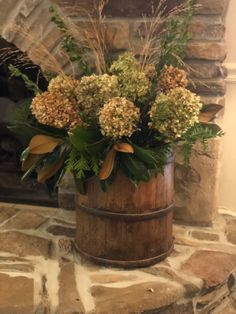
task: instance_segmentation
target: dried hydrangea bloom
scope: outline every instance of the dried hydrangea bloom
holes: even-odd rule
[[[161,93],[157,98],[155,102],[152,106],[149,114],[151,122],[149,124],[150,127],[156,129],[162,134],[169,140],[174,140],[179,138],[191,127],[196,123],[198,123],[198,118],[200,110],[202,106],[200,99],[200,97],[186,89],[181,87],[180,87],[170,90],[168,94]]]
[[[48,91],[53,92],[58,92],[70,98],[75,98],[75,91],[78,87],[79,85],[79,81],[72,78],[72,77],[64,75],[61,74],[51,80],[48,87]]]
[[[76,91],[76,96],[81,108],[86,115],[90,118],[95,118],[98,112],[103,105],[110,99],[114,97],[119,96],[119,88],[118,81],[116,76],[112,76],[105,74],[97,76],[98,75],[85,76],[81,79],[80,84]]]
[[[119,56],[118,60],[114,61],[110,69],[111,73],[117,76],[119,83],[122,96],[127,98],[132,101],[144,101],[149,92],[151,88],[151,84],[145,72],[141,70],[141,66],[139,62],[135,58],[132,54],[126,53]]]
[[[100,110],[99,117],[99,121],[101,129],[101,132],[104,136],[111,137],[118,139],[124,136],[129,137],[137,130],[137,124],[139,120],[140,116],[140,109],[135,106],[133,102],[130,101],[123,97],[115,97],[105,104],[103,108]]]
[[[159,78],[158,85],[158,90],[166,94],[167,93],[172,89],[176,88],[177,87],[183,87],[183,88],[187,87],[188,83],[187,74],[184,70],[174,67],[172,65],[168,66],[165,66],[162,71]]]
[[[79,108],[76,102],[71,100],[60,93],[52,92],[47,92],[40,94],[38,94],[33,100],[31,105],[31,109],[32,113],[40,123],[58,128],[64,128],[71,129],[78,125],[82,125],[82,121],[79,114]]]
[[[157,77],[157,73],[156,68],[154,64],[149,64],[145,67],[144,71],[148,79],[152,81],[156,79]]]

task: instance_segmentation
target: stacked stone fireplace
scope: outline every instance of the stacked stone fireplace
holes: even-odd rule
[[[27,141],[25,137],[16,134],[10,131],[8,127],[16,117],[16,110],[23,107],[25,102],[29,102],[32,97],[32,93],[26,88],[24,83],[21,79],[11,76],[8,69],[9,63],[14,63],[14,58],[8,57],[0,62],[0,200],[2,201],[31,203],[56,205],[57,203],[55,198],[50,198],[45,187],[36,183],[36,178],[32,175],[27,182],[21,182],[22,175],[20,161],[20,155],[25,146]],[[21,67],[21,71],[25,72],[32,79],[36,79],[38,72],[38,67],[30,64]],[[0,47],[1,51],[5,51],[10,48],[16,49],[17,48],[0,37]],[[43,89],[46,82],[41,77],[40,82],[40,87]]]
[[[224,109],[225,99],[225,81],[226,71],[222,64],[226,56],[226,45],[224,39],[225,28],[224,19],[229,0],[197,0],[197,6],[189,29],[194,35],[187,47],[187,55],[186,62],[191,66],[191,78],[194,83],[192,88],[200,94],[204,105],[220,105]],[[188,168],[184,167],[178,156],[176,158],[175,188],[176,192],[175,202],[176,206],[176,220],[190,224],[210,225],[217,214],[217,200],[219,175],[219,162],[220,140],[211,140],[207,154],[200,147],[196,146],[191,157],[191,163]],[[60,32],[50,21],[50,16],[48,12],[49,1],[35,0],[11,0],[9,1],[0,1],[0,35],[9,42],[13,43],[20,49],[27,52],[34,63],[40,66],[46,55],[39,58],[37,54],[37,44],[41,41],[60,63],[67,72],[70,68],[70,64],[66,62],[59,45]],[[148,13],[147,1],[141,0],[120,1],[110,0],[105,12],[108,17],[108,29],[110,41],[110,46],[113,51],[122,51],[130,47],[130,43],[138,47],[138,33],[143,28],[142,12]],[[53,0],[64,12],[69,13],[74,22],[80,19],[77,7],[83,2],[87,7],[92,1],[68,0]],[[59,198],[62,207],[70,207],[73,202],[74,189],[70,181],[66,180],[64,184],[60,189]],[[22,37],[17,30],[13,30],[11,26],[12,22],[29,27],[38,40],[33,43]],[[153,5],[157,4],[160,0],[153,0]],[[168,1],[171,5],[174,1]]]

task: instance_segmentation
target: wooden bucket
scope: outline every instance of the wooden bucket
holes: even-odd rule
[[[165,165],[164,175],[155,176],[147,183],[142,183],[136,188],[122,173],[118,173],[112,184],[106,193],[102,191],[99,185],[98,179],[94,178],[89,180],[86,185],[87,195],[78,194],[76,199],[77,211],[77,229],[75,245],[79,253],[84,257],[100,264],[127,268],[148,266],[156,263],[166,258],[171,252],[173,248],[172,228],[173,210],[173,161]]]

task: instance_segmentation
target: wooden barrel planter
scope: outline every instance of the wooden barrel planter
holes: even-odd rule
[[[172,228],[173,208],[173,161],[165,165],[164,175],[155,176],[147,183],[142,183],[136,188],[122,173],[118,173],[112,184],[106,193],[101,190],[98,179],[94,178],[88,181],[86,186],[87,194],[85,195],[78,194],[76,202],[77,206],[77,232],[75,241],[75,245],[79,253],[84,257],[95,262],[105,265],[129,268],[149,266],[166,258],[171,252],[173,248]]]

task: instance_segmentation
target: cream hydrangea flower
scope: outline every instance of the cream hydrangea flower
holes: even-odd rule
[[[116,76],[111,76],[107,74],[103,74],[98,76],[97,75],[85,76],[81,79],[80,84],[76,91],[76,96],[81,108],[86,115],[91,118],[95,118],[98,112],[103,105],[110,99],[114,97],[119,96],[119,88],[118,81]]]
[[[110,69],[110,72],[118,77],[118,79],[122,96],[127,98],[132,101],[143,101],[149,92],[151,88],[151,84],[145,72],[141,70],[141,66],[139,62],[135,58],[132,54],[128,53],[123,53],[125,54],[119,56],[118,60],[114,61]]]
[[[82,125],[83,123],[80,117],[80,111],[77,102],[73,101],[66,97],[62,94],[57,92],[48,92],[48,91],[41,94],[38,94],[33,100],[31,105],[31,109],[32,113],[40,123],[58,128],[66,128],[71,129],[78,125]]]
[[[200,97],[186,89],[181,87],[179,87],[168,91],[170,92],[166,94],[162,93],[158,96],[156,100],[152,106],[149,114],[151,122],[149,124],[150,127],[157,130],[162,134],[169,140],[174,140],[179,138],[190,128],[196,123],[198,123],[198,118],[200,110],[202,106],[200,99]]]
[[[140,116],[140,109],[135,106],[133,102],[130,101],[123,97],[115,97],[105,104],[103,108],[100,110],[99,117],[99,121],[101,129],[101,133],[105,136],[116,138],[116,139],[121,138],[124,136],[130,137],[137,129],[137,124],[139,120]]]
[[[67,97],[71,98],[75,98],[75,91],[79,86],[79,81],[75,79],[72,78],[72,77],[61,74],[51,80],[48,87],[48,91],[51,92],[58,92]]]

